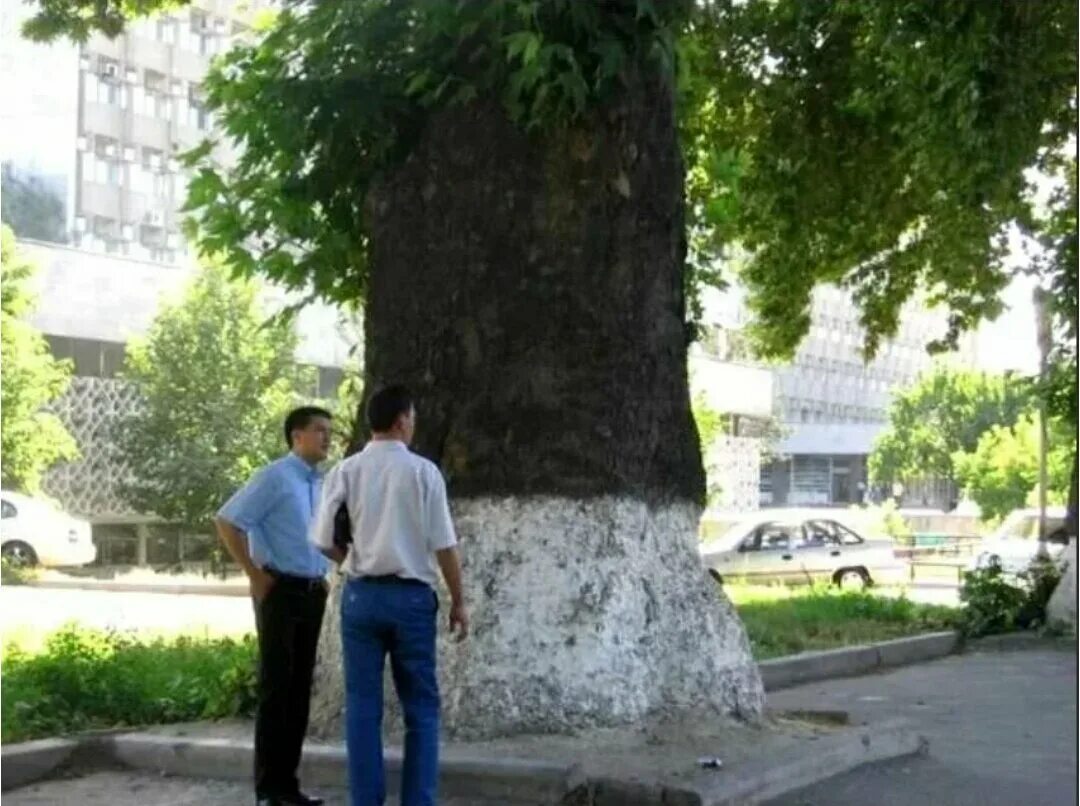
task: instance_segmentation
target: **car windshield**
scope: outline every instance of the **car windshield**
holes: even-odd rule
[[[706,552],[734,549],[743,539],[749,535],[756,526],[760,524],[760,521],[741,521],[732,525],[719,536],[709,540],[701,545],[700,550]]]

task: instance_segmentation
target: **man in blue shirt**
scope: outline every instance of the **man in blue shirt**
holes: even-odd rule
[[[307,539],[308,529],[321,495],[321,476],[316,466],[328,456],[331,432],[331,413],[316,407],[301,407],[288,414],[283,430],[290,452],[258,471],[219,511],[214,523],[225,548],[248,576],[255,611],[259,648],[259,698],[255,731],[255,789],[259,806],[317,806],[322,800],[301,793],[297,773],[309,715],[310,693],[317,646],[327,594],[327,561]]]

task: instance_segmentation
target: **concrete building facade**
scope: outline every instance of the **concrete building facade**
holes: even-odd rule
[[[183,205],[189,178],[178,157],[211,135],[214,123],[203,102],[202,83],[212,58],[248,31],[255,15],[269,3],[197,0],[170,13],[131,22],[123,34],[111,40],[99,34],[80,45],[60,42],[47,46],[24,41],[20,34],[21,24],[34,10],[20,0],[2,0],[2,64],[10,94],[0,117],[5,184],[24,183],[27,193],[44,195],[51,210],[59,203],[61,220],[44,231],[28,231],[27,214],[6,209],[6,218],[20,236],[71,244],[82,249],[166,264],[180,263],[186,252],[181,231]],[[227,145],[218,145],[214,157],[225,164],[235,156]]]

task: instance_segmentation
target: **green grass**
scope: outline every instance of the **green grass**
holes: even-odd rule
[[[172,636],[136,637],[130,634],[97,631],[70,625],[44,639],[22,644],[9,641],[3,650],[0,693],[0,741],[13,742],[92,729],[134,726],[251,715],[255,701],[255,645],[252,638]],[[958,611],[951,608],[916,604],[902,598],[888,598],[868,593],[842,593],[822,588],[757,587],[726,585],[724,589],[735,604],[748,632],[755,658],[760,660],[800,652],[869,642],[949,628],[955,623]]]
[[[903,597],[892,598],[869,593],[841,592],[827,588],[801,588],[725,585],[725,590],[735,606],[746,628],[755,659],[760,660],[798,653],[867,643],[952,628],[957,624],[957,609],[941,606],[916,604]]]
[[[175,637],[140,640],[128,634],[90,630],[70,624],[55,633],[33,652],[11,641],[4,647],[0,691],[0,742],[22,741],[84,730],[250,715],[255,703],[255,647],[253,639]]]

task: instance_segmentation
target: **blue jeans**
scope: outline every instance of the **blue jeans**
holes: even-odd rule
[[[381,731],[383,708],[383,673],[385,657],[389,652],[394,683],[402,706],[406,730],[401,789],[401,806],[432,806],[436,803],[438,772],[439,714],[440,703],[436,673],[435,648],[437,596],[429,586],[389,583],[374,583],[355,578],[348,582],[342,596],[342,629],[346,698],[346,728],[351,806],[383,806],[386,797],[385,776]]]

